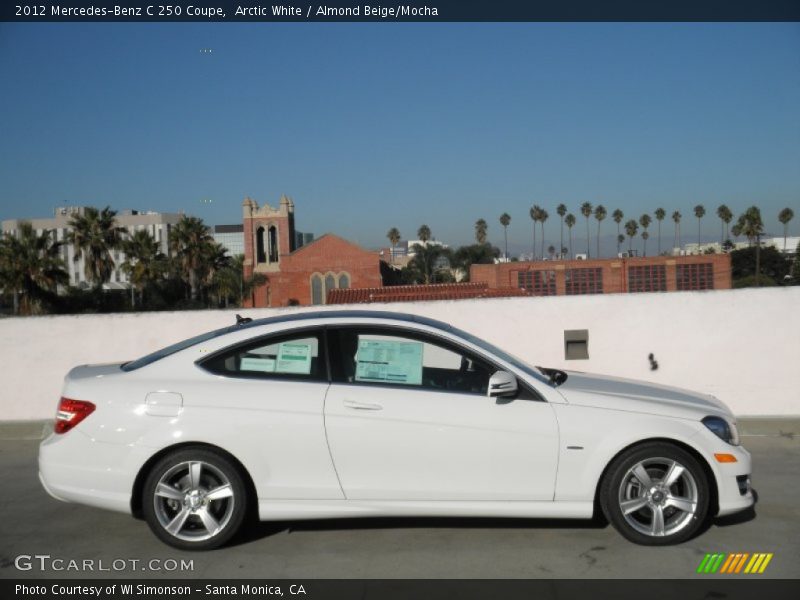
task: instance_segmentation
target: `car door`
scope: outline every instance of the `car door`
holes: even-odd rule
[[[523,390],[517,399],[498,399],[487,396],[488,379],[498,368],[490,361],[441,338],[403,328],[363,327],[328,328],[328,339],[332,381],[325,401],[325,422],[329,446],[344,493],[347,499],[488,501],[509,500],[552,501],[557,465],[558,429],[552,406]]]
[[[221,351],[199,362],[200,367],[214,375],[197,381],[198,390],[189,389],[181,419],[199,421],[209,427],[203,438],[211,442],[219,436],[219,445],[229,450],[247,465],[260,497],[266,499],[342,499],[343,495],[335,472],[325,436],[323,408],[329,383],[322,328],[311,328],[263,336]],[[191,428],[195,430],[200,426],[196,421]]]

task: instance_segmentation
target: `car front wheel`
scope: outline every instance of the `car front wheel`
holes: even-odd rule
[[[690,454],[677,446],[666,443],[649,443],[626,450],[611,464],[603,481],[600,493],[601,506],[606,517],[619,532],[629,540],[642,545],[666,545],[680,543],[691,538],[705,522],[709,508],[709,483],[705,472],[697,460]]]
[[[186,448],[166,456],[155,465],[150,472],[143,488],[143,512],[148,525],[161,540],[174,547],[186,550],[204,550],[218,547],[229,541],[241,527],[247,508],[247,494],[243,479],[237,467],[223,455],[204,448]]]

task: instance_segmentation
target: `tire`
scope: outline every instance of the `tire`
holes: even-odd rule
[[[151,469],[144,484],[142,503],[144,517],[151,529],[160,540],[173,547],[184,550],[207,550],[219,547],[230,541],[241,527],[248,510],[247,489],[239,469],[232,461],[221,454],[210,449],[189,447],[174,452],[159,460]]]
[[[611,463],[602,482],[599,496],[603,513],[616,530],[627,539],[640,545],[659,546],[682,543],[695,535],[708,516],[710,492],[708,477],[697,459],[681,448],[670,443],[654,442],[640,445],[625,451]]]

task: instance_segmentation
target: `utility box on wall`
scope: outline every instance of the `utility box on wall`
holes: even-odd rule
[[[588,347],[588,329],[581,330],[564,330],[565,356],[565,360],[580,360],[589,358]]]

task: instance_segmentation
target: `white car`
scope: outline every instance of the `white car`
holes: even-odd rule
[[[633,542],[650,545],[677,543],[690,538],[711,514],[725,515],[748,508],[755,502],[750,486],[751,458],[739,442],[733,414],[714,397],[654,384],[533,367],[466,332],[437,321],[398,313],[327,310],[259,320],[237,319],[237,325],[201,335],[128,363],[75,367],[66,377],[53,432],[40,446],[39,469],[43,485],[54,498],[143,516],[160,540],[181,549],[208,549],[227,543],[251,514],[265,521],[368,516],[485,516],[589,519],[600,510],[621,534]]]

